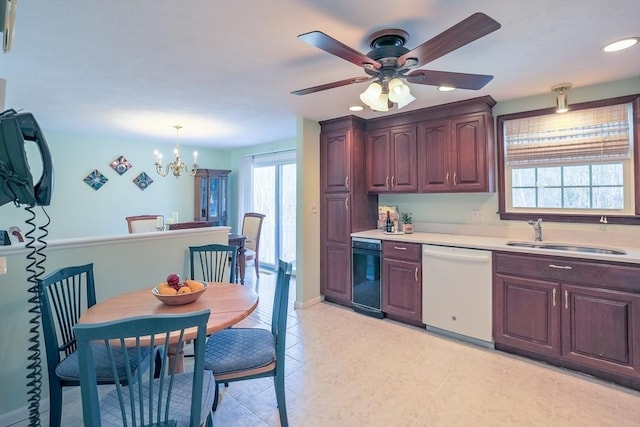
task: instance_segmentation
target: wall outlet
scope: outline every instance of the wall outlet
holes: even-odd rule
[[[313,214],[317,214],[318,212],[318,205],[316,203],[312,203],[311,206],[311,213]]]
[[[482,211],[478,210],[472,210],[471,213],[471,218],[472,222],[476,222],[477,223],[482,221],[483,219]]]

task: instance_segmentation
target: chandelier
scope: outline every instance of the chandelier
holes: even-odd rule
[[[156,172],[163,177],[167,176],[171,171],[177,179],[181,174],[182,172],[189,173],[188,165],[181,161],[179,139],[179,132],[182,127],[183,126],[177,125],[172,126],[176,129],[176,146],[174,150],[174,160],[165,166],[163,168],[162,161],[163,155],[157,150],[154,151]],[[195,176],[198,167],[197,160],[198,153],[194,150],[193,155],[193,165],[189,174],[191,176]]]
[[[385,112],[389,110],[389,103],[396,103],[399,110],[417,99],[411,95],[409,86],[403,82],[400,78],[395,77],[389,80],[383,78],[371,84],[360,96],[361,101],[371,108],[372,110]]]

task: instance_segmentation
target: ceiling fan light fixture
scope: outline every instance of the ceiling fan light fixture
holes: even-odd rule
[[[402,99],[409,95],[410,95],[410,90],[408,86],[402,82],[402,80],[396,77],[389,81],[388,85],[389,91],[389,100],[394,103],[398,103]]]
[[[369,107],[373,108],[373,105],[377,103],[379,98],[382,93],[382,86],[378,82],[374,82],[368,86],[368,87],[360,96],[361,101]]]
[[[397,102],[398,109],[401,109],[412,102],[416,100],[416,98],[409,93],[407,95]]]
[[[381,93],[376,101],[376,102],[369,106],[373,109],[373,110],[382,112],[386,112],[389,111],[388,98],[388,94],[384,93]]]

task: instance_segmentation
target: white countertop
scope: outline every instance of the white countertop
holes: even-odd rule
[[[492,237],[456,234],[441,234],[425,232],[415,232],[411,234],[387,234],[379,230],[368,230],[350,234],[354,237],[414,243],[428,244],[497,251],[539,254],[575,258],[601,260],[629,263],[640,264],[640,247],[612,246],[589,244],[585,246],[624,250],[627,255],[602,254],[598,253],[569,251],[551,249],[516,247],[505,245],[510,241],[521,241],[523,240],[500,237]],[[567,242],[546,241],[542,243],[561,243],[584,246],[585,244],[574,242]]]

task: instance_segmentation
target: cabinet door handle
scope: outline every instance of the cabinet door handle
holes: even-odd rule
[[[556,305],[556,291],[555,287],[552,291],[552,306],[555,307]]]
[[[416,267],[415,270],[415,280],[417,283],[418,279],[418,269],[420,268]]]
[[[406,247],[402,247],[394,246],[394,249],[398,250],[402,250],[404,251],[408,249]]]
[[[345,188],[349,189],[349,176],[346,176],[345,179]]]
[[[565,309],[568,309],[568,292],[566,289],[564,293],[565,301]]]
[[[392,176],[391,179],[391,187],[394,187],[394,176]]]
[[[453,185],[456,186],[457,184],[457,172],[454,172],[453,177]]]
[[[571,270],[573,268],[570,266],[566,266],[551,264],[547,265],[551,268],[567,270]]]
[[[347,198],[349,197],[345,198],[345,209],[348,210],[349,208],[349,198]]]
[[[446,185],[449,186],[449,174],[447,171],[446,178]]]
[[[389,178],[390,177],[386,176],[385,183],[385,187],[389,187]]]

